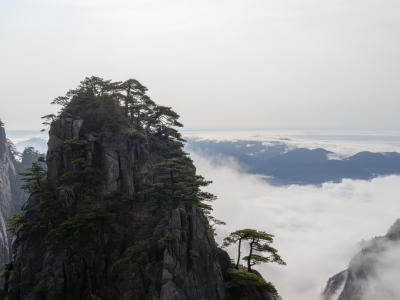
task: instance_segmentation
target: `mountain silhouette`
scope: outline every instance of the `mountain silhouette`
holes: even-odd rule
[[[369,180],[378,176],[382,176],[400,174],[400,153],[395,152],[375,153],[366,151],[360,152],[346,159],[338,160],[329,159],[328,155],[333,155],[334,153],[321,148],[311,150],[306,148],[300,148],[289,151],[290,147],[283,142],[275,142],[265,143],[248,140],[231,142],[200,141],[188,140],[187,149],[193,151],[199,151],[204,155],[209,156],[221,154],[235,157],[238,161],[247,166],[247,172],[254,174],[268,175],[267,180],[272,183],[280,185],[295,184],[313,184],[317,185],[327,182],[340,182],[344,179],[363,180]]]

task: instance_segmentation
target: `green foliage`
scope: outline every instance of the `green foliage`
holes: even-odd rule
[[[173,235],[167,234],[163,239],[162,237],[159,241],[158,239],[158,244],[162,247],[164,246],[166,242],[170,242],[175,240],[177,238]]]
[[[9,151],[11,155],[11,159],[13,160],[14,164],[16,164],[16,162],[22,158],[22,154],[19,152],[14,144],[11,140],[7,139],[7,146],[8,144]]]
[[[148,291],[146,284],[143,270],[147,262],[147,249],[140,245],[135,245],[128,248],[125,252],[122,259],[118,260],[115,265],[115,270],[122,269],[127,269],[131,272],[138,272],[140,276],[132,276],[128,278],[132,283],[131,288],[132,296],[128,299],[137,299],[136,296],[139,295],[139,299],[143,299],[145,295]],[[135,298],[131,297],[135,295]]]
[[[64,96],[54,99],[53,104],[60,105],[62,109],[58,115],[48,115],[44,117],[46,126],[60,118],[75,118],[79,116],[84,120],[81,133],[97,133],[101,139],[105,150],[118,149],[125,143],[138,160],[138,166],[143,165],[151,166],[150,170],[142,176],[135,176],[134,182],[136,195],[143,199],[145,207],[153,206],[156,200],[159,207],[198,206],[205,212],[210,224],[210,229],[215,235],[214,226],[225,224],[209,215],[212,209],[207,202],[215,200],[216,196],[202,190],[211,183],[196,173],[192,160],[183,150],[184,139],[175,128],[183,126],[178,121],[179,115],[169,107],[157,105],[146,94],[147,88],[134,79],[130,79],[124,82],[114,82],[93,76],[84,79],[76,89],[70,91]],[[66,220],[63,214],[57,216],[56,197],[49,192],[42,204],[52,218],[53,232],[64,231],[70,250],[77,254],[84,253],[98,244],[90,238],[94,231],[93,227],[104,222],[116,229],[114,234],[126,240],[127,249],[116,265],[115,272],[124,277],[132,288],[132,298],[143,299],[147,287],[142,273],[147,262],[147,253],[148,241],[139,243],[145,235],[153,233],[157,240],[163,235],[163,224],[154,229],[146,225],[139,229],[127,226],[130,215],[134,216],[136,224],[141,224],[142,219],[149,223],[149,216],[154,219],[164,212],[153,209],[146,211],[142,217],[141,213],[127,208],[131,206],[124,197],[124,191],[115,191],[98,201],[103,189],[99,189],[101,178],[96,147],[92,148],[89,142],[76,137],[64,142],[63,146],[77,158],[73,163],[76,167],[64,171],[60,178],[65,185],[72,185],[70,179],[74,179],[73,184],[76,203],[74,216]],[[162,246],[175,240],[175,235],[166,235],[158,241]],[[93,164],[86,160],[87,150],[93,150]],[[190,253],[190,257],[194,262],[200,255],[193,249]],[[141,283],[143,292],[137,293],[139,287],[133,287]],[[49,224],[38,220],[42,224]],[[78,234],[71,235],[79,230]]]
[[[140,246],[136,245],[133,246],[128,248],[127,248],[124,254],[122,259],[118,260],[115,265],[116,268],[118,268],[128,264],[143,264],[147,259],[146,249]]]
[[[157,237],[162,235],[165,225],[163,224],[158,224],[155,228],[153,232],[153,237]]]
[[[9,218],[8,217],[6,227],[7,225],[7,231],[14,231],[16,228],[17,227],[22,224],[23,226],[26,221],[25,215],[22,215],[22,213],[16,213],[12,215],[13,216]]]
[[[78,137],[73,137],[72,139],[68,140],[66,140],[63,142],[64,146],[70,147],[75,150],[89,150],[90,148],[90,144],[86,142],[82,141],[81,140],[80,142]]]
[[[213,236],[217,236],[215,227],[216,225],[223,226],[221,225],[226,225],[226,223],[222,221],[215,218],[216,217],[211,216],[208,209],[204,211],[204,212],[208,220],[209,224],[208,223],[209,229],[210,231]]]
[[[74,173],[71,171],[64,171],[63,175],[60,176],[60,180],[63,181],[67,181],[71,179],[74,179],[75,177]]]
[[[37,289],[33,292],[33,295],[45,295],[48,291],[47,287],[43,286],[44,287],[41,287]]]
[[[52,221],[53,225],[59,225],[60,221],[61,221],[60,210],[60,204],[56,199],[54,192],[50,187],[49,183],[45,181],[42,185],[42,191],[37,195],[43,199],[40,204],[41,204],[41,208],[44,213],[43,218],[47,218]],[[44,223],[47,224],[47,221]]]
[[[236,288],[242,286],[253,286],[260,287],[265,289],[269,292],[272,293],[276,293],[277,291],[273,285],[272,283],[267,282],[262,278],[253,273],[245,272],[234,269],[228,269],[227,273],[230,279],[226,282],[225,283],[226,288],[229,289]]]
[[[194,262],[196,261],[200,258],[200,254],[197,251],[193,250],[191,250],[189,251],[190,255],[190,259]]]
[[[39,157],[37,162],[32,162],[32,163],[31,167],[26,170],[28,172],[19,172],[18,174],[24,177],[20,179],[25,182],[27,183],[22,185],[21,184],[21,189],[30,190],[28,191],[32,193],[41,191],[43,187],[43,183],[42,180],[46,175],[46,171],[42,163],[44,162],[44,158],[40,157]]]
[[[49,128],[52,122],[54,122],[57,118],[57,116],[53,114],[48,114],[50,115],[46,115],[40,118],[44,119],[44,121],[45,122],[41,123]],[[47,129],[43,129],[40,131],[44,131]]]
[[[106,216],[106,213],[101,209],[89,208],[84,211],[80,213],[75,216],[70,218],[64,222],[60,225],[60,229],[65,231],[70,230],[74,230],[79,229],[85,227],[90,227],[94,225],[100,221],[100,220]]]
[[[96,197],[95,195],[95,191],[92,189],[86,189],[82,192],[81,196],[82,202],[88,204],[93,203]]]
[[[100,112],[100,116],[99,120],[103,122],[103,126],[109,130],[114,133],[119,131],[121,127],[121,120],[123,116],[123,112],[120,106],[119,107],[119,102],[116,98],[111,95],[105,95],[100,98],[101,102]]]
[[[30,167],[33,162],[37,162],[40,157],[44,157],[45,155],[40,153],[40,152],[33,147],[25,147],[21,155],[20,154],[21,159],[21,163],[24,168]],[[45,170],[46,166],[46,165],[42,163],[39,163]]]
[[[158,202],[158,207],[161,208],[161,202],[170,202],[173,207],[177,207],[180,202],[184,202],[199,206],[202,201],[212,201],[216,199],[216,197],[210,193],[205,192],[201,190],[201,187],[205,187],[212,183],[211,181],[206,181],[202,176],[197,175],[191,159],[184,153],[180,147],[180,143],[175,142],[168,154],[169,158],[160,159],[162,160],[153,166],[152,170],[144,175],[151,178],[157,178],[157,182],[151,185],[150,189],[148,191]]]
[[[0,277],[5,277],[9,275],[10,273],[10,271],[6,270],[4,270],[0,275]]]
[[[100,172],[83,158],[80,158],[73,161],[73,164],[78,165],[82,168],[81,174],[84,175],[84,180],[86,184],[86,185],[89,189],[90,193],[94,195],[94,193],[93,189],[97,187],[101,180],[101,177]]]
[[[277,253],[276,249],[270,246],[273,241],[274,236],[263,231],[259,231],[252,229],[244,229],[233,232],[227,237],[223,241],[223,247],[227,247],[238,242],[239,242],[237,269],[239,264],[240,256],[240,246],[242,241],[249,241],[250,248],[250,252],[248,256],[244,257],[243,260],[246,260],[248,264],[248,271],[250,271],[253,265],[257,265],[262,263],[273,262],[283,265],[287,265],[286,264]],[[270,255],[265,257],[264,256],[252,253],[255,251],[259,253],[264,253],[266,252]]]
[[[32,281],[28,280],[30,281],[25,281],[18,284],[17,286],[20,287],[24,286],[28,286],[32,284]]]
[[[125,129],[123,132],[124,136],[125,136],[134,140],[137,139],[146,139],[146,136],[140,132],[136,130]]]

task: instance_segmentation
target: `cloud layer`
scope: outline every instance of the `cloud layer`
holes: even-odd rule
[[[297,148],[306,148],[310,149],[323,148],[336,154],[334,158],[347,157],[362,151],[379,152],[400,152],[400,131],[353,131],[349,130],[345,131],[321,130],[256,130],[252,131],[184,131],[184,136],[188,138],[196,138],[200,140],[225,141],[235,141],[242,140],[263,142],[264,147],[272,147],[277,143],[284,144],[288,147],[288,151]],[[251,152],[251,146],[248,151]]]
[[[220,239],[236,229],[251,228],[265,231],[275,235],[274,245],[287,263],[287,267],[272,264],[256,267],[268,280],[274,283],[285,300],[308,299],[317,299],[328,278],[345,269],[353,255],[358,251],[357,243],[363,239],[367,240],[375,236],[384,235],[395,220],[399,217],[400,205],[398,198],[400,182],[400,176],[392,176],[374,179],[370,182],[346,180],[339,184],[326,183],[320,188],[309,186],[274,187],[267,184],[259,177],[243,173],[236,161],[228,157],[207,158],[195,153],[191,153],[199,174],[203,175],[206,179],[215,181],[208,189],[218,196],[219,200],[214,203],[214,216],[227,222],[227,226],[218,229]],[[236,257],[236,248],[231,246],[228,250],[232,257]]]

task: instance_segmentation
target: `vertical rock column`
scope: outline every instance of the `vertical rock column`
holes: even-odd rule
[[[12,197],[11,185],[11,181],[16,178],[16,173],[14,165],[11,159],[7,143],[5,131],[3,127],[0,127],[0,266],[1,270],[4,270],[5,263],[9,261],[10,257],[10,238],[8,233],[6,230],[6,220],[11,216],[13,208]],[[0,278],[0,284],[3,284],[3,278]]]

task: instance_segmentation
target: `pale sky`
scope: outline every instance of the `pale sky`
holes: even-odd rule
[[[194,130],[231,129],[400,129],[400,58],[400,0],[279,0],[241,0],[164,1],[156,0],[1,0],[0,5],[0,68],[1,84],[0,117],[5,123],[7,129],[40,129],[43,115],[57,111],[56,107],[48,105],[54,98],[77,86],[85,77],[93,75],[117,81],[135,78],[149,88],[149,94],[156,103],[169,106],[179,113],[186,128]]]

